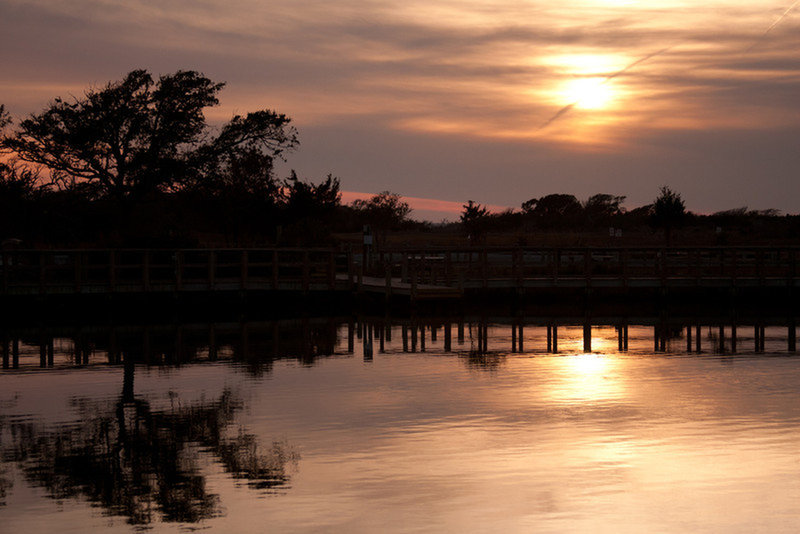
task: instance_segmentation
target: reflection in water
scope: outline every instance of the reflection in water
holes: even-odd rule
[[[391,319],[384,317],[279,322],[87,328],[80,332],[38,331],[8,332],[0,385],[0,524],[19,533],[33,509],[54,530],[102,532],[108,525],[91,527],[40,501],[86,502],[139,528],[202,528],[225,532],[291,531],[296,532],[452,531],[595,532],[599,523],[614,531],[793,531],[800,518],[797,459],[800,360],[784,356],[793,353],[794,321],[782,319],[672,319],[663,317],[590,320],[585,317]],[[60,414],[44,416],[56,397],[66,406]],[[106,392],[91,392],[98,375],[109,382]],[[60,396],[40,392],[48,387],[61,388]]]
[[[79,423],[50,428],[28,420],[8,423],[10,443],[0,446],[0,458],[18,465],[26,480],[45,489],[50,497],[61,500],[82,497],[106,510],[110,514],[126,517],[130,524],[145,525],[151,523],[157,513],[160,521],[193,523],[219,514],[217,496],[208,491],[200,465],[203,456],[211,455],[234,477],[261,491],[280,491],[289,481],[288,471],[299,458],[286,443],[274,442],[269,450],[263,453],[254,436],[241,430],[231,436],[234,414],[244,406],[227,389],[214,401],[185,405],[177,404],[164,411],[153,410],[148,401],[135,396],[133,390],[135,366],[126,361],[122,393],[116,402],[103,404],[83,398],[73,399],[73,406],[79,416]]]

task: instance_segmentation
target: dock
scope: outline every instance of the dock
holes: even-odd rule
[[[352,293],[412,300],[444,300],[502,292],[531,295],[542,292],[618,290],[632,292],[639,290],[792,290],[800,284],[796,276],[799,247],[697,247],[581,248],[493,247],[441,248],[427,247],[360,252],[330,248],[188,249],[50,250],[5,250],[0,253],[0,297],[53,296],[119,294],[288,293]]]

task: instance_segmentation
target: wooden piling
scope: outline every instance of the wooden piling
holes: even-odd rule
[[[686,327],[686,351],[689,353],[693,352],[692,351],[692,329],[691,325],[690,325]]]
[[[0,351],[2,354],[2,368],[7,370],[10,366],[10,356],[9,341],[4,335],[0,340]]]
[[[348,354],[354,354],[355,330],[355,324],[351,319],[348,323]]]
[[[553,324],[552,329],[552,353],[554,354],[558,353],[558,329],[557,325]]]
[[[583,326],[583,347],[584,353],[592,353],[592,337],[591,324],[585,323]]]
[[[511,327],[512,339],[511,352],[516,354],[517,350],[517,334],[516,323],[512,322]]]
[[[701,353],[701,327],[698,323],[698,325],[696,325],[695,338],[695,343],[696,347],[695,348],[697,353]]]

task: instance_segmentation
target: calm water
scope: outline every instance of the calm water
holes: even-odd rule
[[[674,331],[663,352],[654,352],[653,327],[629,327],[629,352],[620,352],[614,327],[593,327],[593,353],[583,353],[583,327],[559,328],[559,354],[546,354],[546,328],[526,327],[522,352],[516,352],[510,327],[489,325],[487,353],[480,351],[476,327],[465,326],[462,342],[453,324],[451,352],[445,351],[444,328],[413,337],[396,326],[364,347],[364,337],[330,321],[312,329],[268,324],[237,335],[236,343],[216,332],[217,361],[210,361],[208,347],[181,331],[178,344],[169,335],[147,334],[148,354],[120,364],[95,342],[56,338],[52,367],[40,369],[39,347],[22,342],[18,369],[0,370],[0,533],[206,530],[216,532],[796,532],[800,526],[800,358],[786,352],[786,328],[766,328],[766,353],[754,353],[754,328],[741,327],[736,354],[719,354],[718,329],[702,328],[703,353],[686,353],[685,331]],[[137,335],[122,333],[118,342],[123,353]]]

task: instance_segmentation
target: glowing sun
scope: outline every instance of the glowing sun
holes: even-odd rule
[[[589,78],[578,78],[566,82],[561,92],[562,97],[565,105],[574,104],[575,108],[586,109],[601,109],[609,107],[614,98],[614,91],[606,78],[594,77]]]

